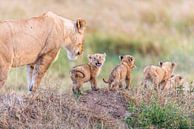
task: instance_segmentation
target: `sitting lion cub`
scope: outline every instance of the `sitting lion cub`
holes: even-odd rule
[[[175,87],[180,86],[184,84],[184,81],[183,76],[179,75],[171,75],[171,77],[167,82],[165,87],[163,88],[166,90],[172,89],[173,88],[177,88]]]
[[[88,55],[88,57],[89,63],[87,64],[80,65],[73,67],[73,68],[70,73],[71,75],[71,79],[73,83],[73,89],[72,89],[74,93],[79,92],[77,93],[81,93],[80,88],[81,87],[83,83],[90,81],[92,90],[98,90],[97,87],[96,77],[98,76],[105,61],[106,54],[101,54],[97,53],[97,54]]]
[[[147,81],[150,81],[154,84],[156,91],[159,87],[160,89],[161,83],[162,85],[161,89],[165,89],[163,88],[165,87],[168,80],[170,79],[173,72],[175,68],[175,63],[169,62],[160,62],[160,66],[157,66],[151,65],[144,68],[144,79],[143,83],[144,87],[147,87]]]
[[[104,78],[103,80],[104,82],[109,84],[109,89],[112,90],[116,90],[120,87],[121,89],[123,86],[124,80],[126,84],[126,87],[125,87],[127,90],[130,86],[130,79],[131,79],[130,75],[132,70],[135,66],[135,58],[130,55],[126,55],[124,56],[120,56],[121,62],[121,63],[114,68],[109,76],[109,78],[107,82]]]
[[[176,75],[172,75],[168,82],[167,83],[164,89],[164,90],[169,92],[170,93],[174,92],[174,91],[185,94],[186,95],[191,93],[193,89],[193,87],[192,82],[189,83],[184,76],[177,74]]]

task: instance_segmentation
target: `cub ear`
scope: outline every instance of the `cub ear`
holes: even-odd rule
[[[80,18],[76,20],[76,26],[79,33],[83,34],[85,30],[86,26],[86,21],[83,19]]]
[[[131,56],[130,58],[129,56],[129,60],[131,63],[134,59],[135,58]]]
[[[88,59],[91,59],[92,58],[92,54],[88,54]]]
[[[119,56],[120,60],[124,59],[123,58],[123,56]]]
[[[174,63],[172,63],[172,67],[175,67],[176,64]]]
[[[175,75],[171,75],[171,78],[175,77],[173,76]]]
[[[163,62],[158,63],[160,64],[160,68],[163,64]]]

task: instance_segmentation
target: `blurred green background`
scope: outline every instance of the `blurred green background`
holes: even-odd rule
[[[87,62],[87,54],[99,52],[107,52],[107,57],[101,73],[98,78],[98,87],[105,87],[102,78],[107,78],[112,68],[119,63],[119,55],[130,54],[136,58],[136,67],[133,71],[132,76],[132,86],[137,86],[141,83],[143,70],[146,65],[153,64],[158,64],[159,61],[172,61],[176,63],[177,67],[175,73],[183,74],[188,81],[194,80],[194,5],[194,1],[188,0],[107,0],[29,0],[0,0],[0,20],[27,18],[40,15],[45,12],[52,11],[61,16],[72,19],[83,18],[87,20],[88,27],[86,33],[84,50],[85,49],[84,55],[74,62],[68,60],[66,56],[65,50],[61,50],[58,60],[52,64],[46,75],[42,81],[41,87],[54,87],[63,92],[71,92],[71,81],[69,75],[69,71],[73,66]],[[11,70],[5,87],[0,91],[16,91],[19,93],[27,92],[26,69],[24,65],[24,67],[13,69]],[[85,86],[86,89],[90,88],[88,83]]]

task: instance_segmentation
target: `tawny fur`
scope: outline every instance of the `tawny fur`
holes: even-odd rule
[[[166,90],[168,90],[174,88],[174,89],[178,86],[180,86],[184,84],[184,80],[183,76],[179,75],[172,75],[171,77],[167,82],[165,87],[163,88]]]
[[[87,64],[80,65],[73,68],[70,73],[71,79],[73,83],[73,87],[72,89],[74,93],[79,92],[77,93],[81,93],[80,89],[83,84],[83,83],[90,82],[91,84],[92,91],[93,90],[97,90],[98,88],[97,89],[97,84],[96,79],[100,72],[103,65],[105,61],[105,56],[106,56],[105,54],[101,54],[97,53],[98,54],[89,55],[88,57],[89,63]]]
[[[29,19],[10,21],[12,20],[4,21],[0,21],[0,87],[3,86],[7,78],[8,73],[11,67],[17,67],[27,65],[28,86],[30,91],[35,91],[39,85],[42,78],[52,62],[57,56],[61,48],[65,48],[67,51],[69,59],[76,59],[79,54],[80,56],[82,52],[85,26],[86,22],[84,20],[78,19],[77,21],[73,21],[66,19],[51,12],[49,12],[37,17],[33,17]]]
[[[114,68],[109,76],[109,78],[107,82],[104,78],[103,80],[104,82],[109,84],[109,89],[112,90],[117,90],[119,87],[122,88],[125,82],[126,87],[124,88],[128,89],[130,86],[131,76],[131,72],[132,70],[135,66],[135,58],[129,55],[127,55],[119,57],[121,58],[121,63]]]
[[[150,81],[154,84],[155,87],[153,87],[157,90],[159,89],[157,88],[163,89],[166,85],[167,81],[171,78],[171,76],[175,68],[175,63],[169,62],[163,62],[165,63],[160,62],[160,66],[157,66],[151,65],[144,68],[144,78],[143,83],[144,87],[147,87],[147,82]]]

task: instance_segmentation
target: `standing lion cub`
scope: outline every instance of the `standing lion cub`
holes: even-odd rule
[[[144,68],[144,78],[143,83],[144,87],[147,87],[147,82],[150,81],[154,84],[156,91],[159,87],[161,90],[162,88],[163,90],[166,85],[167,81],[170,79],[173,72],[175,68],[175,63],[169,62],[160,62],[160,66],[157,66],[151,65]],[[158,86],[163,86],[161,87]]]
[[[98,90],[97,86],[96,77],[98,76],[105,61],[106,54],[105,53],[103,54],[98,53],[96,54],[88,55],[88,57],[89,63],[87,64],[80,65],[73,67],[73,68],[70,73],[71,79],[73,83],[73,89],[72,89],[74,93],[79,92],[77,93],[81,93],[80,88],[83,84],[84,83],[88,82],[88,80],[91,84],[92,91],[93,90]]]
[[[135,58],[133,56],[129,55],[124,55],[126,56],[120,56],[121,62],[121,63],[114,68],[111,73],[107,82],[104,78],[103,80],[104,82],[109,84],[109,89],[113,90],[117,90],[120,86],[121,89],[123,86],[124,80],[126,84],[126,88],[127,90],[130,86],[130,81],[131,77],[130,77],[132,69],[135,67]]]

